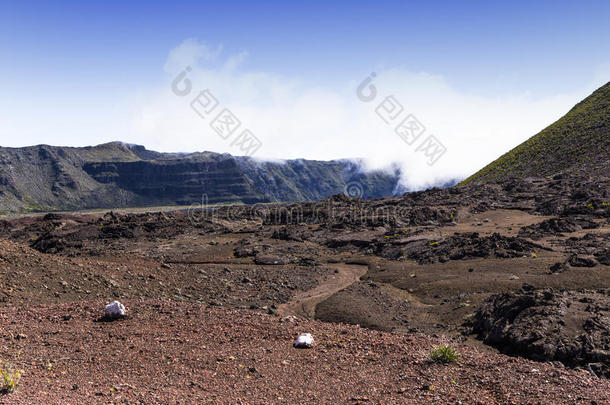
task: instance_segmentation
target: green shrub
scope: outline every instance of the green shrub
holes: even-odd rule
[[[442,345],[436,347],[429,352],[429,357],[431,361],[438,363],[442,363],[447,364],[457,362],[459,356],[457,351],[451,347],[447,345]]]
[[[13,392],[17,387],[19,383],[22,374],[22,370],[17,369],[10,364],[6,363],[0,367],[0,392],[5,394]]]

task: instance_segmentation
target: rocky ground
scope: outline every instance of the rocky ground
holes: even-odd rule
[[[384,200],[352,200],[340,195],[321,202],[278,206],[193,207],[182,212],[151,213],[51,214],[0,221],[0,320],[2,335],[0,358],[25,370],[19,389],[0,398],[6,403],[71,403],[85,398],[96,403],[304,403],[553,403],[605,403],[609,402],[610,304],[610,178],[575,175],[509,181],[504,184],[435,189]],[[456,347],[462,356],[456,364],[441,366],[426,360],[429,349],[443,342]],[[128,304],[129,318],[115,322],[97,322],[105,304],[116,298]],[[317,343],[312,350],[296,350],[290,345],[299,332],[312,332]]]
[[[524,286],[521,291],[492,296],[477,312],[472,322],[474,330],[486,343],[499,346],[506,353],[521,355],[542,361],[555,360],[570,366],[584,365],[594,374],[608,378],[610,374],[610,336],[608,332],[610,328],[610,290],[574,292],[549,289],[537,290],[529,286]]]
[[[469,346],[457,344],[461,359],[456,364],[444,365],[430,362],[427,351],[447,340],[422,335],[379,332],[352,326],[301,320],[283,322],[280,318],[245,310],[227,310],[171,301],[127,300],[129,318],[113,322],[97,322],[102,301],[53,305],[6,308],[0,311],[2,357],[26,368],[21,386],[13,393],[0,398],[8,403],[139,403],[143,404],[244,403],[252,404],[293,403],[401,404],[405,403],[472,404],[572,403],[601,404],[610,402],[609,383],[584,371],[567,369],[562,366],[485,353]],[[302,330],[314,334],[316,341],[313,349],[294,349],[292,341]]]

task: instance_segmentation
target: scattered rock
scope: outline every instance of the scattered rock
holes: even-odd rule
[[[298,336],[293,345],[296,348],[312,348],[314,343],[314,341],[313,336],[309,333],[303,333]]]
[[[269,255],[265,255],[259,254],[255,256],[255,263],[259,265],[284,265],[289,263],[289,260],[288,260],[284,257]]]
[[[428,264],[453,260],[494,257],[499,258],[504,258],[527,257],[531,255],[534,249],[545,249],[545,248],[519,237],[514,237],[506,236],[495,233],[490,236],[481,236],[476,232],[471,233],[458,233],[447,238],[438,243],[425,241],[417,241],[407,244],[403,252],[413,259],[417,260],[419,264]]]
[[[564,233],[570,233],[585,229],[594,229],[601,226],[590,218],[579,216],[574,217],[561,217],[551,218],[542,222],[521,228],[519,232],[519,236],[526,237],[537,240],[547,235],[554,235]]]
[[[550,266],[550,272],[553,273],[562,273],[570,269],[567,263],[562,262],[558,262]]]
[[[583,257],[575,256],[571,256],[568,262],[571,266],[576,267],[593,267],[597,265],[597,263],[594,259]]]
[[[609,265],[610,267],[610,248],[606,248],[606,249],[600,251],[595,254],[595,256],[598,262],[604,265]]]
[[[124,318],[126,315],[126,310],[125,306],[118,301],[114,301],[106,306],[105,309],[104,317],[109,320],[114,320]]]
[[[282,318],[281,318],[280,322],[286,322],[293,323],[297,321],[297,317],[293,315],[289,315]]]

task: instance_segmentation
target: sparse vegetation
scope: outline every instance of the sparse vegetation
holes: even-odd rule
[[[429,359],[436,363],[441,363],[445,364],[454,363],[458,361],[459,355],[457,350],[447,345],[442,345],[436,347],[429,352]]]
[[[16,368],[9,363],[4,363],[0,368],[0,393],[6,394],[14,391],[17,387],[19,383],[22,374],[22,370]]]
[[[610,146],[610,102],[610,83],[607,83],[574,107],[563,117],[523,143],[502,156],[459,184],[465,185],[471,182],[482,183],[505,180],[512,177],[543,176],[550,177],[562,171],[568,171],[583,166],[593,166],[605,160]]]

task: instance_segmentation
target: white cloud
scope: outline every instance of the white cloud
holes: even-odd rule
[[[107,100],[101,99],[89,110],[84,106],[67,109],[40,101],[36,120],[29,119],[25,105],[32,100],[7,103],[4,117],[0,117],[0,133],[24,134],[12,141],[22,144],[46,136],[45,143],[81,145],[117,140],[142,144],[151,149],[163,151],[197,151],[206,150],[238,154],[239,150],[218,136],[209,126],[210,119],[203,120],[189,106],[190,101],[203,89],[209,89],[221,103],[215,112],[226,106],[242,121],[242,128],[248,128],[262,140],[263,146],[257,153],[258,158],[279,159],[302,158],[314,159],[365,158],[368,168],[383,168],[396,161],[404,169],[406,186],[416,188],[425,187],[447,179],[467,176],[553,122],[607,79],[607,67],[600,70],[590,87],[573,94],[559,94],[540,98],[527,93],[498,95],[494,98],[460,92],[449,86],[443,77],[399,68],[376,70],[377,76],[373,82],[379,92],[374,102],[365,103],[356,98],[356,88],[365,77],[346,77],[344,82],[331,86],[311,83],[302,78],[247,70],[247,52],[225,56],[221,46],[213,48],[195,40],[188,40],[171,51],[164,67],[167,75],[166,85],[134,93],[112,109],[104,108]],[[408,113],[414,114],[426,127],[426,134],[434,134],[447,148],[446,154],[432,167],[428,166],[424,155],[402,141],[375,113],[375,108],[387,95],[394,95]],[[192,82],[192,91],[188,96],[178,97],[171,91],[170,82],[187,66],[193,68],[187,77]]]
[[[253,131],[264,143],[257,156],[271,159],[290,158],[327,159],[364,157],[369,168],[387,167],[391,162],[398,162],[405,171],[405,183],[410,187],[422,187],[450,178],[465,177],[523,141],[560,117],[594,88],[585,89],[577,94],[560,94],[543,98],[535,98],[528,93],[503,95],[493,98],[461,93],[451,88],[441,76],[412,72],[397,68],[378,71],[374,82],[379,94],[374,102],[365,103],[356,98],[356,88],[364,77],[348,79],[332,87],[316,86],[299,79],[241,69],[247,53],[222,58],[203,44],[187,41],[170,53],[166,68],[174,76],[187,65],[193,68],[188,77],[193,83],[193,94],[183,98],[177,97],[167,88],[148,96],[141,106],[133,127],[141,143],[164,150],[209,150],[233,153],[240,152],[215,134],[206,121],[192,111],[188,104],[198,89],[210,89],[220,102],[220,107],[230,108],[246,127]],[[448,148],[446,153],[432,168],[426,164],[426,157],[415,149],[419,142],[412,146],[406,144],[375,114],[375,108],[387,95],[393,95],[404,107],[404,114],[413,113],[426,127],[426,134],[433,134]],[[204,58],[203,63],[194,63],[204,55],[214,54],[214,58]]]
[[[210,48],[205,42],[201,42],[191,38],[186,40],[179,46],[171,50],[167,61],[164,67],[166,71],[175,71],[189,65],[193,65],[195,66],[208,63],[212,63],[217,60],[221,53],[223,48],[222,45],[218,45],[215,49]]]

